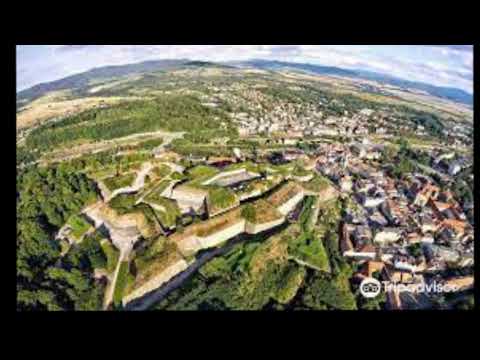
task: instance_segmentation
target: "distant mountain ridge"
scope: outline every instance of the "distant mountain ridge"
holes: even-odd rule
[[[434,96],[473,106],[473,95],[460,89],[447,87],[440,87],[424,83],[405,80],[391,76],[362,70],[350,70],[336,67],[308,64],[256,59],[245,61],[234,61],[222,63],[216,63],[204,61],[195,61],[187,59],[168,59],[166,60],[155,60],[131,64],[99,67],[55,81],[39,84],[17,93],[17,104],[32,101],[51,91],[78,89],[88,86],[92,80],[107,80],[113,78],[137,74],[149,73],[157,71],[168,70],[184,67],[199,67],[218,66],[230,68],[235,67],[251,67],[266,70],[278,71],[284,69],[289,69],[317,74],[328,75],[375,81],[399,87],[405,89],[412,89],[424,91]]]
[[[257,59],[241,62],[233,62],[238,66],[249,66],[262,69],[269,70],[294,69],[308,72],[316,74],[339,76],[374,81],[399,87],[405,89],[412,89],[424,91],[434,96],[451,100],[471,106],[473,106],[473,95],[461,89],[449,87],[442,87],[420,82],[406,80],[392,76],[364,70],[348,70],[343,68],[317,65],[301,63],[296,63],[277,61],[273,61]]]
[[[85,72],[73,75],[54,81],[46,83],[42,83],[21,91],[17,93],[17,101],[31,101],[41,96],[50,91],[56,91],[70,89],[76,89],[88,86],[90,81],[95,80],[107,79],[151,72],[171,69],[191,63],[189,59],[180,59],[178,60],[165,60],[147,61],[139,63],[122,65],[106,66],[92,69]]]
[[[168,59],[164,60],[154,60],[131,64],[107,66],[95,68],[87,71],[50,82],[38,84],[29,88],[22,90],[17,93],[17,104],[20,102],[28,102],[36,99],[51,91],[55,91],[71,89],[78,89],[86,87],[90,85],[90,81],[95,80],[109,79],[113,78],[139,74],[145,74],[160,71],[170,70],[188,67],[217,67],[232,68],[229,65],[204,61],[195,61],[187,59]]]

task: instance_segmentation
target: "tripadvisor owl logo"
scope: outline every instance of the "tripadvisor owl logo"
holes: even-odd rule
[[[360,293],[366,298],[374,298],[379,295],[382,286],[380,282],[376,279],[374,278],[368,277],[364,279],[363,280],[360,285]]]

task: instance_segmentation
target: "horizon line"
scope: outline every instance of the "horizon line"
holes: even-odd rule
[[[71,75],[61,77],[48,81],[40,82],[21,89],[16,88],[16,94],[33,88],[37,86],[45,85],[71,77],[86,73],[93,70],[109,67],[119,67],[152,62],[165,61],[195,61],[214,64],[225,64],[239,62],[246,62],[258,60],[273,62],[298,64],[302,64],[318,66],[344,70],[355,72],[360,71],[375,74],[385,75],[395,79],[421,84],[425,84],[440,89],[454,89],[465,92],[467,94],[473,97],[473,88],[471,92],[455,86],[440,86],[424,81],[413,81],[400,76],[394,76],[385,72],[379,71],[364,70],[357,68],[351,68],[327,65],[319,63],[291,61],[284,61],[276,59],[267,59],[259,57],[254,57],[246,60],[211,61],[209,60],[197,60],[190,58],[161,58],[135,62],[130,62],[122,64],[113,64],[109,65],[95,66],[83,71],[71,74]],[[336,76],[328,74],[324,76]]]

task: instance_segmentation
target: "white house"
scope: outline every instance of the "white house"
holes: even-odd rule
[[[401,236],[401,230],[397,228],[384,228],[383,230],[375,234],[374,241],[376,243],[382,243],[382,244],[395,242],[399,240]]]

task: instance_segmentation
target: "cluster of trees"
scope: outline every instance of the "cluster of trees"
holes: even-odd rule
[[[303,141],[298,143],[297,143],[296,147],[306,153],[311,153],[315,151],[318,147],[317,145],[310,142]]]
[[[405,139],[400,139],[398,143],[398,149],[396,149],[392,146],[386,146],[383,155],[383,162],[393,164],[390,170],[390,174],[394,177],[399,178],[416,170],[416,166],[411,160],[416,158],[416,154]]]
[[[440,138],[444,138],[445,136],[443,132],[444,126],[442,122],[439,117],[433,114],[424,112],[414,111],[413,113],[409,113],[410,120],[417,125],[424,126],[426,131],[427,131],[433,136]]]
[[[141,163],[151,158],[151,155],[143,153],[137,153],[122,155],[117,155],[117,150],[113,149],[93,154],[90,154],[61,163],[59,166],[60,167],[71,172],[87,172],[95,174],[108,172],[108,173],[113,171],[112,175],[116,175],[118,176],[133,168],[139,168]]]
[[[450,185],[452,193],[462,206],[473,205],[474,201],[474,190],[473,171],[473,167],[468,167],[470,168],[465,169],[457,175],[454,182]],[[466,212],[467,217],[471,224],[474,224],[474,211],[473,206]]]
[[[16,162],[17,166],[23,164],[27,164],[35,161],[39,158],[39,154],[38,152],[34,152],[29,149],[25,146],[21,146],[16,148]]]
[[[59,242],[54,239],[56,233],[65,222],[87,204],[96,200],[97,196],[95,184],[84,175],[65,171],[63,167],[40,168],[33,167],[20,172],[17,176],[17,188],[16,192],[17,214],[17,306],[18,310],[53,310],[98,309],[101,305],[102,286],[94,282],[91,275],[94,267],[104,266],[97,239],[87,237],[80,245],[73,248],[66,257],[62,259]]]
[[[347,274],[341,273],[335,276],[319,273],[312,273],[312,276],[308,280],[302,300],[303,304],[309,308],[316,310],[326,310],[330,309],[345,310],[356,310],[357,306],[355,297],[351,291],[348,276]]]
[[[233,205],[237,199],[233,191],[227,188],[222,187],[218,186],[213,186],[208,188],[208,201],[209,207],[216,209],[221,209],[229,207]]]
[[[89,110],[61,121],[44,125],[36,129],[27,137],[26,142],[29,147],[45,150],[76,140],[83,139],[96,141],[112,139],[136,133],[159,130],[195,132],[218,129],[221,123],[229,124],[229,120],[224,112],[217,109],[202,106],[199,100],[191,96],[170,96],[166,95],[152,100],[146,100],[123,103],[109,108]]]
[[[278,99],[292,103],[317,105],[321,103],[321,107],[325,114],[336,116],[343,115],[344,111],[355,112],[365,108],[378,109],[381,105],[380,103],[363,99],[357,96],[349,94],[335,94],[320,89],[310,85],[306,85],[297,90],[289,89],[288,87],[280,86],[273,86],[260,90],[265,94]]]
[[[436,114],[424,111],[414,109],[414,108],[404,105],[388,105],[388,109],[392,112],[398,115],[398,120],[414,126],[424,126],[425,129],[431,136],[442,139],[445,139],[445,135],[443,131],[445,127],[441,118]]]
[[[252,310],[275,309],[301,309],[324,310],[329,309],[352,310],[357,308],[356,298],[350,289],[349,281],[347,275],[331,276],[325,273],[310,270],[291,262],[279,263],[271,262],[267,264],[261,276],[255,277],[248,273],[242,273],[238,270],[232,272],[229,262],[223,258],[218,258],[213,260],[202,269],[200,274],[195,276],[181,288],[174,291],[155,307],[160,310]]]
[[[241,216],[250,222],[255,222],[257,219],[257,214],[258,216],[256,209],[254,205],[250,203],[248,203],[242,208],[241,212]]]

